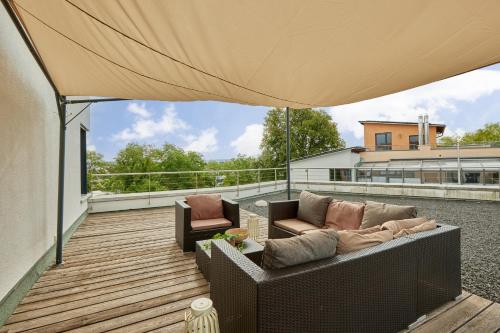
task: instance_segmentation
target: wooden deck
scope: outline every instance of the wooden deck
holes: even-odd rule
[[[174,233],[174,208],[153,209],[94,214],[90,215],[74,234],[64,249],[64,263],[62,267],[50,269],[44,273],[0,331],[7,332],[183,332],[184,311],[193,299],[203,296],[209,296],[209,285],[197,269],[193,253],[183,254],[175,244]],[[500,305],[465,292],[461,299],[447,304],[428,316],[426,320],[409,331],[417,333],[456,332],[496,332],[500,326]],[[261,218],[261,236],[267,236],[266,220]],[[244,226],[248,212],[242,210],[242,224]]]

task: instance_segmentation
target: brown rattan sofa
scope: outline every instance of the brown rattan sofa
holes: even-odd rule
[[[240,225],[240,220],[239,203],[226,199],[222,199],[223,210],[224,218],[231,222],[230,226],[212,228],[203,230],[193,230],[191,223],[191,208],[184,199],[175,202],[175,222],[176,220],[175,231],[176,241],[183,251],[194,251],[196,241],[208,239],[212,238],[216,233],[223,233],[230,228],[238,228]]]
[[[461,294],[460,253],[460,231],[458,227],[440,224],[437,229],[399,238],[376,246],[326,259],[277,270],[263,270],[224,241],[215,241],[212,246],[211,273],[211,297],[218,312],[222,333],[239,332],[243,333],[316,332],[396,332],[405,328],[423,315]]]

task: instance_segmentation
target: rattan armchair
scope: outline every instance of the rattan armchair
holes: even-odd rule
[[[191,208],[184,199],[175,202],[175,230],[176,242],[183,251],[195,251],[195,245],[196,241],[212,238],[216,233],[223,233],[230,228],[238,228],[240,225],[240,220],[239,203],[226,199],[222,199],[224,218],[231,222],[231,226],[218,228],[214,228],[203,230],[193,230],[191,223]]]

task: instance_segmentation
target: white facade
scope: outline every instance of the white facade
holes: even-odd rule
[[[55,241],[57,221],[57,197],[59,146],[59,119],[55,94],[4,8],[0,5],[0,255],[0,300],[4,299],[23,277],[51,247]],[[64,230],[68,229],[87,209],[86,197],[81,197],[80,180],[80,126],[89,126],[89,115],[85,111],[68,125],[66,137],[66,156]],[[81,109],[82,104],[68,107],[68,120]]]
[[[292,179],[293,182],[308,181],[330,181],[330,174],[329,169],[338,168],[349,169],[354,168],[356,164],[360,161],[360,154],[352,152],[350,148],[344,149],[302,159],[293,161],[290,162]]]

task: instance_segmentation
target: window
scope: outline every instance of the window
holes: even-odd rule
[[[376,150],[392,150],[392,135],[391,131],[386,133],[375,133]]]
[[[86,135],[86,131],[84,128],[80,128],[80,166],[81,176],[80,174],[81,182],[81,194],[87,194],[87,150]]]
[[[409,138],[409,149],[412,150],[417,150],[418,148],[418,135],[410,135]]]

